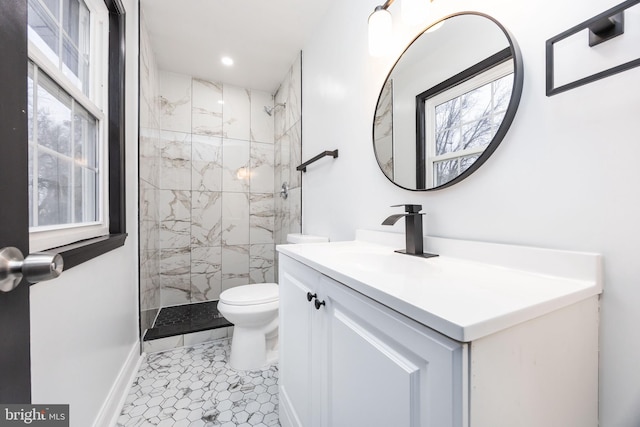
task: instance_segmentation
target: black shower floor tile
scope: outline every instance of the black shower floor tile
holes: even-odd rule
[[[205,302],[166,307],[161,308],[153,327],[148,330],[144,337],[144,341],[184,334],[197,332],[224,327],[233,326],[219,312],[217,308],[218,301]]]

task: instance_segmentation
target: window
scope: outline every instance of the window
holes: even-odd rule
[[[469,68],[451,79],[417,96],[418,112],[423,124],[418,124],[418,151],[426,159],[424,170],[418,170],[418,185],[425,185],[430,188],[443,185],[458,177],[473,165],[492,141],[504,119],[511,97],[513,86],[513,75],[514,67],[510,51],[506,49]]]
[[[107,127],[108,109],[108,9],[101,0],[28,0],[29,74],[28,78],[30,242],[31,250],[42,250],[65,245],[82,240],[109,234],[108,195],[108,131]]]

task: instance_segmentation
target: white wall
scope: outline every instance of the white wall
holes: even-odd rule
[[[380,88],[393,62],[393,58],[373,59],[367,54],[367,19],[379,0],[352,2],[335,2],[314,38],[304,47],[303,94],[303,161],[324,150],[339,148],[340,158],[318,161],[303,177],[303,232],[330,236],[332,240],[353,239],[355,228],[384,229],[403,232],[402,221],[391,229],[379,225],[389,214],[400,211],[388,206],[401,203],[422,203],[426,212],[426,232],[430,235],[603,253],[605,262],[605,290],[602,298],[601,327],[600,415],[602,427],[637,427],[640,423],[640,341],[638,337],[640,289],[640,170],[639,166],[640,102],[640,67],[548,99],[545,95],[545,40],[617,4],[619,0],[586,0],[522,2],[503,0],[436,0],[431,21],[451,13],[466,10],[482,11],[498,19],[513,33],[523,53],[525,70],[524,89],[519,111],[509,133],[493,156],[472,177],[450,188],[428,193],[409,192],[394,186],[383,175],[375,161],[371,138],[371,122]],[[401,25],[399,5],[393,5],[395,51],[399,53],[419,30]],[[595,55],[606,55],[606,43],[593,51]]]
[[[138,38],[138,13],[137,0],[125,0],[126,16],[126,160],[126,180],[127,184],[126,203],[127,238],[124,246],[65,272],[62,276],[54,281],[40,283],[31,287],[31,328],[32,402],[46,404],[70,404],[71,427],[87,427],[93,424],[120,372],[125,366],[131,354],[138,355],[138,277],[137,172]]]

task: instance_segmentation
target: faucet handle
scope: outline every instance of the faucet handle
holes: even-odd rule
[[[422,205],[412,204],[400,204],[398,205],[393,205],[390,207],[403,207],[405,208],[405,212],[410,213],[419,213],[422,209]]]

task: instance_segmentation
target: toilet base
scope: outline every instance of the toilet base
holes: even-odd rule
[[[234,326],[233,334],[231,342],[231,354],[229,360],[229,364],[233,369],[245,371],[258,370],[269,364],[277,363],[278,357],[278,351],[277,344],[278,340],[277,319],[275,319],[276,324],[272,333],[265,335],[263,330],[250,329]]]

